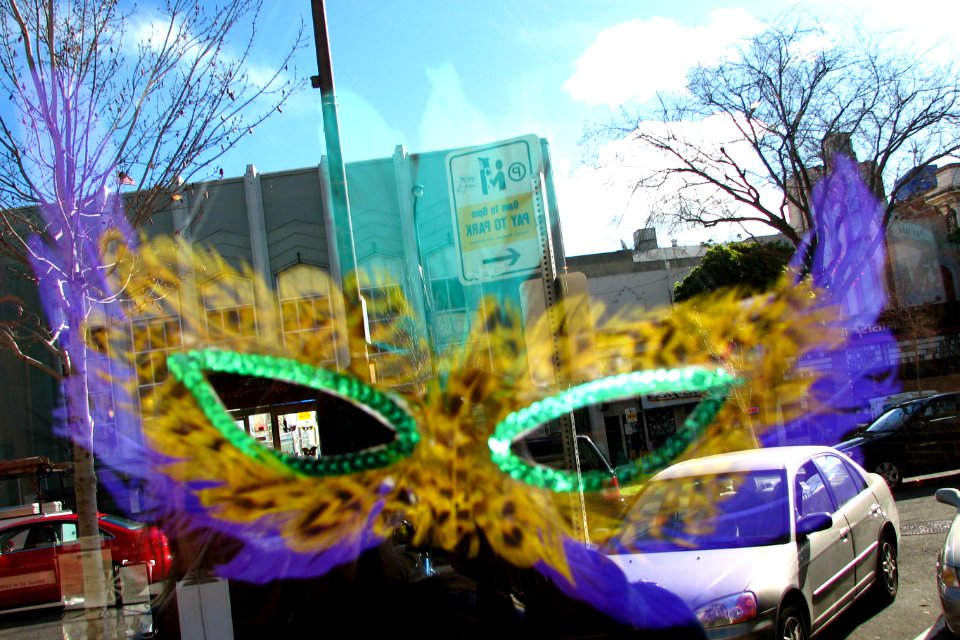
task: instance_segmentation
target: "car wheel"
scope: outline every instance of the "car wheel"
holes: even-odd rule
[[[883,478],[891,489],[898,487],[902,481],[902,475],[901,470],[895,463],[888,461],[877,464],[874,471]]]
[[[783,608],[778,615],[776,640],[808,640],[808,635],[806,620],[802,612],[796,607],[791,605]]]
[[[896,543],[886,534],[879,542],[877,564],[877,574],[874,586],[874,591],[877,598],[881,603],[886,604],[892,602],[897,595],[899,583],[899,572]]]

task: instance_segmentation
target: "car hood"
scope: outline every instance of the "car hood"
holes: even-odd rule
[[[632,583],[641,580],[655,583],[679,596],[693,610],[717,598],[752,589],[761,600],[761,608],[766,608],[762,597],[774,589],[777,599],[788,583],[797,581],[796,543],[741,548],[611,555],[611,560],[618,564]]]
[[[870,433],[861,435],[834,445],[834,448],[840,451],[844,451],[857,448],[867,443],[882,441],[888,438],[892,433]]]

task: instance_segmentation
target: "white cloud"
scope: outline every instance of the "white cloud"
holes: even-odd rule
[[[348,90],[337,90],[337,97],[343,154],[346,161],[352,161],[392,156],[397,144],[409,144],[403,138],[402,132],[397,128],[392,126],[373,105],[359,94]],[[324,136],[323,130],[322,112],[317,123],[318,134],[322,140]],[[320,98],[318,90],[308,94],[315,99],[319,109]]]
[[[637,180],[642,177],[649,177],[653,171],[671,166],[669,159],[657,151],[625,139],[606,144],[598,150],[598,168],[582,167],[556,179],[561,208],[560,214],[565,246],[569,256],[618,250],[622,239],[631,247],[633,231],[647,225],[647,218],[657,202],[658,192],[652,189],[635,189]],[[746,143],[737,140],[737,133],[731,122],[724,117],[714,116],[699,122],[680,122],[668,124],[651,121],[643,122],[641,126],[652,133],[663,135],[668,129],[679,138],[691,140],[704,147],[723,145],[727,153],[742,166],[763,171]],[[668,246],[671,238],[676,238],[681,245],[695,245],[708,240],[720,242],[731,240],[746,232],[738,225],[729,224],[707,229],[702,228],[671,231],[658,229],[659,246]],[[763,187],[759,191],[767,209],[775,210],[780,206],[781,194],[773,188]],[[775,231],[766,225],[752,224],[746,231],[755,235],[771,235]],[[674,181],[660,187],[667,191],[675,191],[679,183]],[[716,189],[706,188],[701,198],[707,199]]]
[[[900,0],[823,0],[817,3],[805,6],[822,18],[824,24],[829,28],[831,16],[860,19],[870,32],[897,32],[898,36],[892,41],[898,45],[915,47],[922,51],[939,44],[934,54],[945,61],[947,55],[955,55],[957,26],[960,21],[960,4],[955,0],[927,0],[914,6],[906,5]]]
[[[617,219],[622,215],[627,204],[623,193],[609,188],[603,173],[587,167],[582,167],[568,173],[562,171],[554,164],[554,179],[559,205],[559,214],[566,255],[584,255],[615,251],[621,248],[620,240],[624,240],[630,246],[631,232],[617,226]]]
[[[681,25],[671,18],[655,17],[648,20],[635,20],[615,26],[600,32],[595,41],[576,62],[576,70],[563,86],[573,99],[590,104],[616,106],[632,100],[644,101],[653,97],[657,91],[676,91],[684,88],[687,71],[698,63],[715,61],[723,55],[733,43],[760,30],[762,25],[744,9],[726,9],[712,12],[707,23],[699,26]]]
[[[455,67],[450,63],[425,70],[432,87],[420,125],[418,150],[435,150],[474,145],[496,139],[494,133],[494,128],[484,113],[471,102],[466,95],[458,73]]]

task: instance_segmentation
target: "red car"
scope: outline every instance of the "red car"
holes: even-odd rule
[[[0,608],[6,609],[48,604],[65,604],[70,594],[82,594],[82,575],[80,571],[78,528],[78,515],[70,512],[60,512],[55,514],[16,518],[7,522],[0,521]],[[169,573],[173,560],[167,538],[160,529],[113,515],[99,514],[99,526],[106,569],[111,567],[119,601],[122,575],[144,575],[148,584],[162,581]],[[121,571],[125,567],[132,567],[130,572]]]

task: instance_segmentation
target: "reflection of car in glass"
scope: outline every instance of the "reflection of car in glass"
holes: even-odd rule
[[[77,515],[69,512],[61,512],[56,514],[22,518],[6,523],[0,522],[0,607],[5,609],[63,602],[63,579],[76,578],[62,573],[72,554],[80,552],[79,533]],[[162,581],[171,569],[172,557],[167,539],[159,529],[112,515],[99,514],[99,529],[103,549],[108,551],[113,571],[114,579],[119,580],[119,567],[141,565],[145,567],[149,584]]]
[[[621,495],[619,480],[617,473],[591,438],[584,434],[577,434],[576,441],[581,472],[599,472],[603,478],[602,489],[598,492],[583,492],[583,497],[586,510],[588,531],[605,530],[618,522],[625,507],[625,503]],[[566,465],[560,433],[555,433],[545,437],[527,437],[514,443],[513,447],[516,454],[529,459],[541,465],[562,470],[566,469]]]
[[[936,501],[955,507],[958,511],[953,520],[945,541],[938,554],[936,568],[938,592],[946,626],[955,636],[960,636],[960,491],[953,488],[943,488],[936,491]]]
[[[952,470],[960,467],[960,393],[946,393],[900,403],[884,413],[852,439],[840,443],[835,446],[866,468],[883,476],[891,487],[897,487],[906,476]]]
[[[619,480],[616,472],[590,437],[583,434],[577,434],[577,448],[582,472],[603,472],[610,480],[604,484],[602,494],[605,499],[612,501],[621,501]],[[540,464],[560,469],[564,468],[562,443],[559,432],[551,436],[542,438],[531,438],[521,441],[526,447],[529,457]]]
[[[779,638],[804,639],[819,631],[862,595],[873,592],[880,601],[892,601],[898,590],[897,550],[899,539],[899,515],[889,488],[881,477],[869,473],[830,447],[810,446],[749,450],[684,461],[659,473],[645,485],[625,518],[623,531],[606,550],[632,581],[652,581],[680,596],[691,608],[711,638]]]

